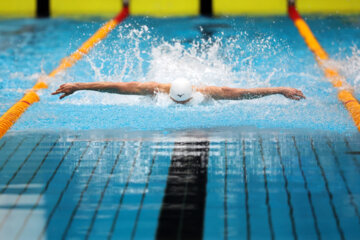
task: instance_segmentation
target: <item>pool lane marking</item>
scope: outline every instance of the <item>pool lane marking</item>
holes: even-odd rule
[[[299,166],[304,183],[304,187],[307,193],[307,195],[311,211],[314,223],[314,226],[317,237],[318,240],[321,240],[321,235],[320,231],[316,214],[312,199],[312,195],[310,190],[308,186],[308,182],[302,166],[301,154],[299,149],[297,145],[295,137],[294,136],[292,137],[294,146],[297,153],[297,157]]]
[[[0,138],[4,136],[5,134],[17,120],[21,115],[21,114],[25,112],[28,107],[35,102],[39,102],[39,96],[35,92],[30,90],[30,92],[26,93],[23,98],[16,103],[9,109],[0,117]]]
[[[87,191],[91,181],[99,164],[106,149],[109,143],[110,142],[106,141],[98,157],[96,162],[84,187],[81,193],[77,203],[71,214],[70,218],[63,233],[61,238],[64,240],[67,238],[67,235],[72,224],[74,218],[82,202],[84,195]]]
[[[61,159],[50,177],[47,182],[45,186],[41,192],[40,193],[35,203],[28,214],[25,218],[24,221],[21,226],[15,237],[15,240],[18,240],[20,237],[27,223],[32,215],[33,211],[37,208],[40,203],[40,201],[43,196],[47,190],[49,186],[59,169],[70,151],[74,144],[74,140],[73,140],[70,145]],[[86,150],[83,152],[86,152],[87,148]],[[77,135],[76,138],[78,137]]]
[[[52,0],[36,0],[36,16],[39,18],[49,17],[50,13],[50,3],[48,3]]]
[[[10,207],[7,212],[4,218],[1,220],[0,225],[0,230],[1,230],[8,217],[9,217],[12,212],[12,211],[17,205],[22,196],[27,190],[30,184],[36,176],[38,172],[42,166],[45,162],[48,156],[52,151],[58,142],[60,138],[59,136],[45,155],[41,162],[34,172],[30,179],[27,181],[26,185],[18,195],[15,201]]]
[[[165,194],[163,198],[158,223],[156,234],[156,239],[202,239],[203,237],[206,195],[207,177],[207,173],[209,145],[208,141],[200,142],[175,142],[165,190]]]
[[[107,180],[102,192],[99,200],[98,201],[97,206],[93,215],[85,237],[86,240],[89,239],[90,235],[94,225],[95,221],[97,217],[98,212],[102,203],[104,196],[114,172],[117,166],[120,159],[121,154],[122,154],[125,143],[126,142],[122,142],[121,148],[116,157],[109,175],[108,176]]]
[[[38,142],[35,145],[32,149],[31,151],[24,160],[21,164],[13,174],[11,178],[7,181],[6,185],[0,190],[0,194],[3,194],[8,188],[8,187],[18,174],[29,159],[33,153],[40,144],[45,137],[45,135],[42,135],[42,136]]]
[[[325,183],[326,192],[327,192],[329,199],[329,201],[332,211],[334,217],[336,222],[337,229],[340,235],[341,240],[345,240],[345,238],[343,230],[342,231],[340,220],[337,213],[333,200],[333,195],[331,191],[330,190],[328,181],[326,176],[325,171],[320,162],[318,154],[315,148],[313,139],[311,137],[311,147],[314,154],[317,165],[319,168],[321,172],[321,174]]]
[[[69,147],[58,164],[50,177],[47,182],[45,186],[41,192],[40,193],[38,197],[27,216],[25,217],[24,221],[21,226],[14,239],[19,239],[21,235],[21,234],[30,218],[32,214],[35,209],[39,205],[40,201],[43,196],[43,195],[47,190],[51,182],[55,176],[58,170],[62,164],[67,155],[74,144],[74,141],[72,141]],[[77,139],[77,136],[76,137]]]
[[[245,192],[245,202],[246,220],[246,226],[247,234],[246,232],[247,240],[249,240],[251,239],[251,227],[249,207],[249,202],[248,183],[247,170],[246,161],[245,146],[245,142],[243,138],[242,141],[242,150],[243,152],[242,157],[243,173],[243,177]]]
[[[52,209],[40,234],[38,237],[38,240],[42,239],[42,238],[46,231],[48,226],[49,226],[50,222],[62,199],[71,182],[79,167],[81,162],[82,162],[83,158],[87,152],[90,146],[91,142],[92,141],[88,141],[85,149],[82,153],[78,161],[77,160],[77,164],[73,170],[71,175],[62,191],[59,196],[59,197],[56,203]],[[65,154],[62,159],[62,161],[64,161],[74,143],[74,141],[73,141],[71,146]],[[57,167],[56,172],[58,169]]]
[[[0,147],[0,152],[5,145],[6,145],[6,141],[4,141],[2,145]]]
[[[94,34],[73,53],[68,57],[62,59],[59,66],[52,71],[46,78],[49,78],[53,77],[60,72],[61,72],[72,66],[92,49],[96,44],[102,40],[121,22],[129,15],[129,9],[127,4],[124,4],[122,11],[115,17],[107,22]],[[33,103],[38,102],[40,98],[36,91],[43,89],[48,88],[48,84],[45,78],[39,78],[37,82],[24,96],[24,97],[17,102],[0,117],[0,138],[2,138],[6,133],[18,119]]]
[[[352,157],[352,161],[353,161],[356,167],[358,172],[360,172],[360,166],[359,162],[358,162],[356,157],[353,155]],[[347,148],[350,152],[354,152],[353,151],[345,135],[344,140],[345,144]]]
[[[321,68],[324,72],[326,77],[330,80],[334,87],[338,89],[338,98],[343,104],[348,111],[352,118],[356,127],[360,132],[360,105],[358,101],[350,90],[345,89],[345,78],[339,74],[337,70],[333,68],[326,66],[326,62],[330,59],[328,55],[319,43],[309,27],[297,11],[295,5],[288,2],[288,12],[289,16],[292,20],[297,28],[300,34],[304,39],[306,43],[310,50],[314,53],[316,61]]]
[[[211,17],[213,14],[213,0],[200,0],[200,14],[202,15]]]
[[[137,158],[139,157],[142,146],[143,143],[141,141],[140,144],[133,160],[130,171],[128,175],[126,183],[122,191],[121,197],[120,197],[119,201],[115,214],[107,239],[109,240],[112,239],[115,229],[118,218],[122,205],[125,195],[125,194],[130,183],[130,180],[132,176],[133,172],[135,168]]]
[[[7,158],[0,167],[0,172],[1,172],[8,162],[17,151],[26,139],[28,137],[24,137],[18,144],[16,147]]]
[[[228,238],[228,186],[227,182],[228,178],[228,166],[227,147],[227,141],[225,141],[224,152],[225,169],[224,180],[224,219],[224,240],[227,240]]]
[[[157,154],[158,148],[156,148],[155,152],[152,158],[150,169],[147,175],[146,183],[143,191],[142,196],[140,203],[140,205],[137,212],[135,221],[130,239],[133,240],[135,239],[135,237],[137,229],[138,222],[140,218],[141,210],[142,212],[143,205],[148,189],[150,178],[155,161],[157,157]]]
[[[360,151],[351,151],[353,152],[349,151],[351,152],[346,152],[347,154],[354,155],[360,155]]]
[[[331,150],[332,155],[338,170],[339,170],[340,175],[345,185],[345,188],[350,198],[350,203],[353,207],[355,211],[355,214],[357,217],[360,224],[360,216],[359,212],[358,207],[355,202],[353,194],[345,177],[344,171],[343,170],[340,164],[339,159],[333,145],[331,143],[329,139],[327,137],[327,144]]]
[[[129,15],[129,11],[128,6],[124,6],[121,12],[115,17],[107,22],[92,36],[78,49],[68,57],[66,57],[61,60],[60,65],[49,74],[48,77],[53,77],[60,72],[72,66],[92,49],[96,44],[102,40],[121,22]],[[45,82],[38,82],[33,89],[41,88],[40,89],[46,87],[42,84],[44,83],[47,85]]]
[[[265,202],[267,207],[268,219],[269,226],[270,230],[271,238],[273,240],[275,239],[275,235],[273,227],[271,210],[269,193],[268,186],[266,171],[266,164],[265,162],[263,148],[262,139],[263,138],[259,137],[260,150],[262,163],[263,163],[263,168],[264,184],[266,196]]]
[[[287,198],[287,202],[289,209],[289,214],[291,222],[292,231],[293,237],[293,239],[297,240],[298,238],[294,216],[294,211],[293,206],[291,200],[291,194],[288,187],[288,181],[285,170],[285,165],[284,165],[281,153],[280,144],[278,137],[276,137],[277,151],[281,167],[284,181],[284,187],[286,192]]]

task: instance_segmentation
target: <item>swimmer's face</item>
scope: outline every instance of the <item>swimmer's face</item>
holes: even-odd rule
[[[170,96],[170,99],[174,101],[176,103],[181,104],[185,104],[189,102],[191,102],[189,101],[193,98],[192,97],[184,101],[178,101],[174,99]]]

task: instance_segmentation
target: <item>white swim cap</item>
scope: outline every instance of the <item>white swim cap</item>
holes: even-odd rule
[[[184,78],[177,78],[176,80],[172,82],[170,90],[170,97],[174,100],[181,102],[189,100],[192,96],[193,91],[192,86],[190,82]]]

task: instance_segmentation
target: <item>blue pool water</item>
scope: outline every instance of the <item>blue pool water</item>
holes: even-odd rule
[[[356,128],[348,114],[336,97],[336,91],[323,75],[307,47],[291,21],[285,18],[221,18],[217,19],[199,18],[170,19],[130,18],[117,28],[86,57],[65,73],[50,80],[50,88],[40,92],[42,101],[29,110],[14,127],[13,130],[41,129],[114,129],[159,130],[193,128],[229,127],[246,126],[262,128],[273,128],[327,130],[338,132],[355,132]],[[52,19],[50,20],[4,20],[0,22],[1,35],[0,73],[1,99],[0,112],[3,112],[22,96],[24,91],[32,86],[40,75],[44,75],[56,67],[60,60],[74,51],[101,25],[102,21],[89,21]],[[50,95],[58,86],[66,82],[119,81],[149,81],[170,82],[177,76],[187,76],[194,84],[239,87],[289,86],[301,89],[307,97],[306,101],[295,102],[280,96],[273,96],[250,101],[222,101],[190,106],[174,106],[167,97],[161,96],[156,100],[148,98],[132,96],[120,96],[89,92],[79,92],[60,102],[56,96]],[[360,83],[358,62],[359,56],[359,20],[353,17],[343,18],[309,18],[308,22],[324,47],[334,58],[337,65],[341,72],[355,89],[355,95],[359,96]]]
[[[269,239],[359,239],[360,169],[358,153],[360,140],[359,135],[346,136],[337,134],[306,133],[223,129],[221,133],[213,131],[189,131],[171,132],[165,136],[160,132],[144,133],[113,131],[65,132],[60,134],[47,132],[7,134],[0,142],[0,188],[0,235],[2,239],[173,239]]]
[[[194,18],[162,19],[131,17],[94,48],[89,55],[63,74],[49,80],[50,88],[40,92],[41,101],[30,108],[0,142],[0,239],[260,239],[359,239],[360,235],[360,156],[360,136],[347,112],[337,99],[336,91],[326,79],[291,21],[286,18]],[[102,19],[65,20],[61,19],[0,20],[0,114],[4,112],[43,76],[55,68],[61,59],[74,51],[104,23]],[[213,101],[185,106],[173,105],[166,96],[159,95],[156,99],[89,92],[79,92],[61,101],[49,94],[64,82],[123,81],[152,81],[169,82],[178,76],[188,77],[194,84],[239,87],[256,87],[289,86],[301,89],[308,99],[298,102],[275,96],[245,101]],[[336,65],[354,88],[355,95],[359,98],[360,82],[359,17],[311,17],[305,18],[320,42],[333,58],[328,64]]]

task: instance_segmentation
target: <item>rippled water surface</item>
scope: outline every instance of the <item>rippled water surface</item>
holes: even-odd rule
[[[291,21],[286,18],[194,18],[160,19],[130,17],[72,68],[48,81],[51,88],[40,91],[41,101],[33,105],[0,141],[0,239],[118,239],[178,239],[182,238],[211,239],[359,239],[359,209],[360,203],[359,170],[360,136],[347,112],[337,99],[336,91],[326,79]],[[0,113],[4,112],[43,76],[56,67],[60,60],[73,52],[100,27],[104,19],[76,20],[53,19],[39,20],[22,20],[0,20]],[[90,92],[78,92],[61,101],[49,94],[65,82],[122,81],[149,81],[170,82],[179,76],[188,78],[196,85],[211,85],[247,88],[258,87],[291,86],[302,90],[308,99],[298,102],[275,96],[243,101],[210,101],[203,104],[197,96],[194,103],[186,106],[173,104],[164,94],[155,98],[128,96]],[[320,42],[333,58],[328,64],[336,66],[354,88],[355,95],[359,97],[360,83],[359,17],[313,17],[306,19]]]
[[[337,99],[336,91],[326,79],[291,21],[287,18],[188,18],[166,19],[142,18],[131,17],[114,30],[109,37],[100,43],[85,57],[69,70],[49,80],[51,87],[40,92],[41,101],[30,108],[13,128],[13,130],[44,129],[117,129],[156,130],[225,127],[244,127],[326,130],[338,132],[356,132],[353,122],[344,108]],[[63,58],[74,51],[102,25],[103,19],[74,20],[54,19],[38,20],[0,20],[0,113],[4,112],[30,88],[39,77],[51,72]],[[55,96],[50,95],[59,85],[68,82],[119,81],[147,81],[170,82],[178,76],[188,77],[194,85],[211,85],[247,88],[260,87],[290,86],[301,89],[307,97],[305,101],[296,102],[277,95],[254,100],[238,101],[213,101],[182,106],[171,103],[167,96],[159,96],[153,99],[147,97],[127,96],[90,92],[79,92],[61,101]],[[320,42],[334,59],[329,63],[337,67],[355,89],[355,93],[359,98],[360,82],[359,18],[351,17],[313,17],[306,19]]]

